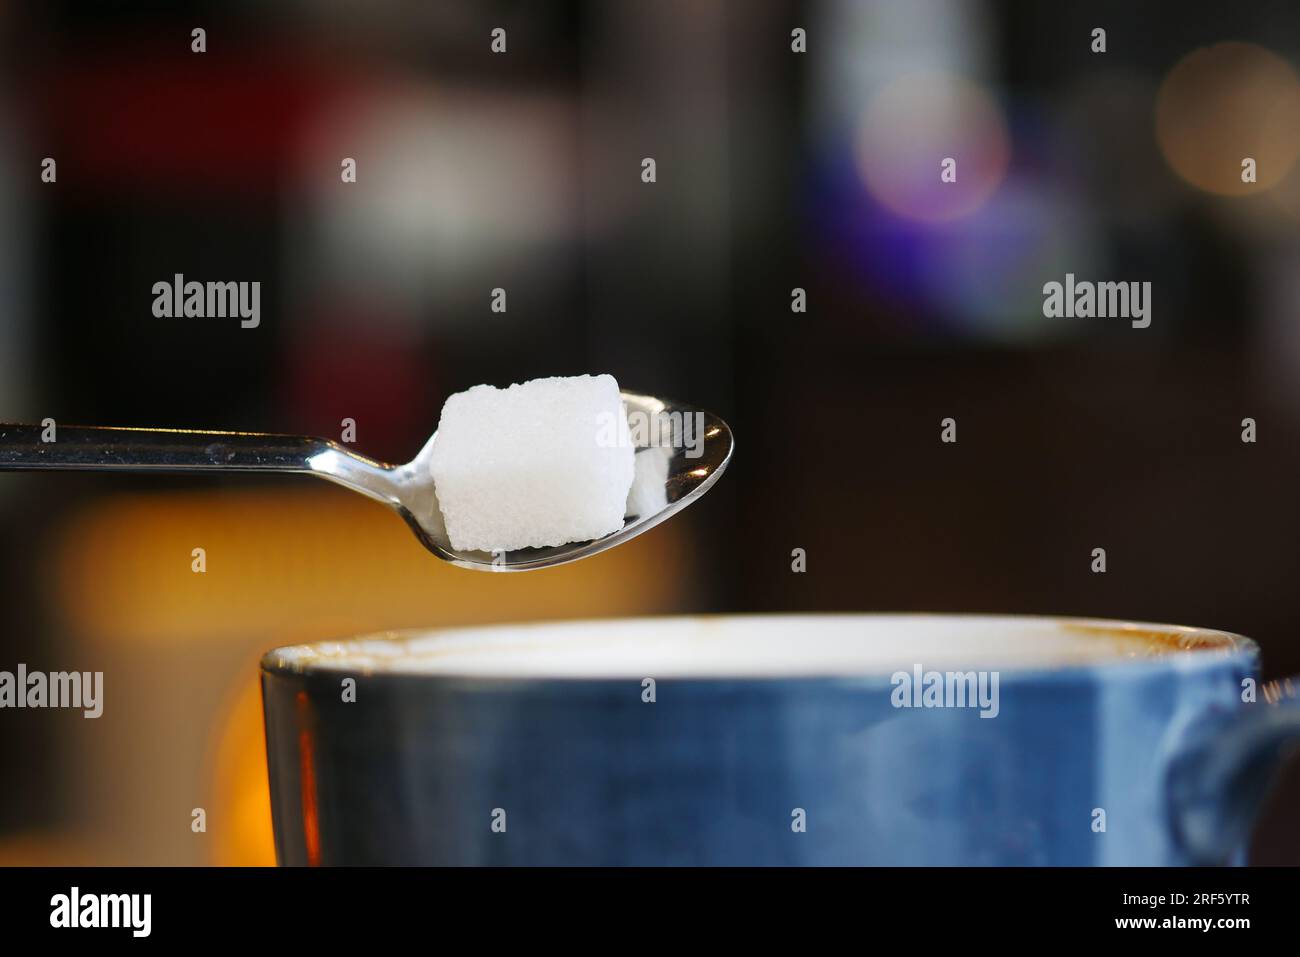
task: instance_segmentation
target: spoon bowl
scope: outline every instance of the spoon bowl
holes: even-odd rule
[[[657,507],[643,515],[634,510],[626,512],[622,529],[598,539],[555,546],[492,552],[454,549],[450,543],[431,477],[430,460],[437,437],[435,433],[412,462],[393,469],[398,486],[395,507],[425,546],[443,559],[464,568],[491,571],[523,571],[559,565],[593,555],[627,541],[658,524],[697,499],[714,484],[729,463],[734,445],[729,427],[717,416],[684,404],[624,391],[621,395],[636,446],[637,468],[630,502],[652,500]],[[649,461],[657,456],[666,459],[657,471]],[[660,423],[657,427],[637,429],[633,423]],[[666,478],[659,477],[666,463]]]

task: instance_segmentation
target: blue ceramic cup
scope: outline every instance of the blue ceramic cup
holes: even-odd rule
[[[730,865],[1150,865],[1237,862],[1265,788],[1287,746],[1300,741],[1300,709],[1275,686],[1258,685],[1258,648],[1246,638],[1204,629],[1055,618],[915,615],[774,615],[610,620],[399,634],[274,650],[261,663],[277,859],[283,864]]]

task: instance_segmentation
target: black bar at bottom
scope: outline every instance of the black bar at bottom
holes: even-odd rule
[[[414,947],[458,940],[488,946],[505,936],[535,933],[537,944],[558,933],[571,942],[599,934],[610,948],[634,941],[680,943],[721,936],[733,945],[748,937],[764,943],[769,934],[817,937],[832,929],[852,931],[863,945],[892,928],[923,942],[996,940],[987,934],[1045,933],[1062,942],[1102,935],[1159,941],[1197,935],[1227,944],[1261,933],[1293,935],[1298,871],[1290,869],[763,869],[549,870],[415,869],[0,868],[0,925],[7,941],[33,936],[72,939],[82,946],[111,941],[157,940],[177,944],[277,943]]]

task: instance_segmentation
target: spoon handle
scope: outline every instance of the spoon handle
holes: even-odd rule
[[[187,472],[215,470],[313,472],[312,459],[338,449],[331,442],[314,437],[231,432],[68,426],[50,426],[0,423],[0,471],[61,470]]]

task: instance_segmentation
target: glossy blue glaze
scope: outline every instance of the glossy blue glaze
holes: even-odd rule
[[[659,679],[654,703],[644,703],[640,681],[599,679],[500,680],[359,673],[355,704],[341,701],[339,673],[300,672],[263,662],[263,681],[277,850],[283,864],[628,865],[1163,865],[1229,861],[1235,858],[1280,742],[1300,737],[1300,712],[1242,703],[1242,681],[1256,674],[1257,652],[1247,643],[1226,654],[1187,653],[1051,671],[1000,671],[998,716],[982,719],[975,708],[897,709],[889,678]],[[493,810],[505,810],[505,833],[492,831]],[[798,808],[806,815],[806,832],[791,828]]]

